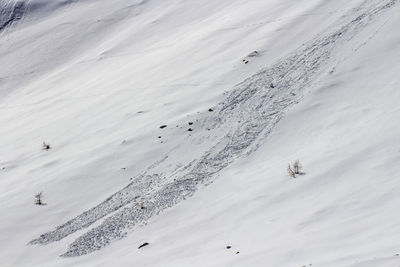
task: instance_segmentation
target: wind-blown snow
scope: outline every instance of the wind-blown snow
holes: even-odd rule
[[[82,266],[108,266],[118,259],[117,265],[186,266],[308,266],[396,266],[396,235],[397,165],[400,155],[399,128],[392,120],[398,117],[398,45],[400,37],[396,32],[399,10],[397,1],[366,1],[348,3],[323,1],[221,1],[217,3],[188,1],[141,1],[108,3],[104,1],[60,2],[58,6],[43,0],[25,3],[24,16],[5,25],[0,37],[0,53],[9,67],[0,69],[2,124],[1,163],[2,214],[10,214],[0,222],[2,234],[1,247],[8,255],[0,259],[11,266],[41,265]],[[303,162],[306,174],[294,180],[286,175],[286,165],[297,158]],[[33,194],[44,190],[46,206],[33,206]],[[43,140],[51,143],[50,151],[39,150]],[[151,244],[138,254],[137,246],[145,242]],[[57,257],[87,255],[68,259]],[[224,248],[232,243],[232,251]],[[164,123],[168,128],[158,129]]]

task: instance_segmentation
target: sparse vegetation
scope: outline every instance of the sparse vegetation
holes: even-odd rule
[[[302,167],[299,160],[297,160],[291,165],[292,164],[288,164],[288,168],[287,169],[288,173],[291,177],[296,178],[296,175],[302,174],[301,169]]]
[[[44,205],[42,198],[43,200],[43,194],[44,193],[40,192],[36,194],[35,197],[35,204],[38,205]]]

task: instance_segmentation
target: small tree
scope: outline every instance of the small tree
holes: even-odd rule
[[[300,174],[301,172],[300,173],[301,169],[301,165],[299,161],[300,160],[296,160],[293,164],[293,169],[295,174]]]
[[[44,205],[43,200],[42,202],[43,194],[44,193],[40,192],[36,194],[35,197],[35,204],[38,205]]]
[[[302,174],[301,169],[302,167],[299,160],[297,160],[291,165],[292,164],[288,164],[288,166],[287,170],[289,175],[294,178],[296,177],[296,175]]]

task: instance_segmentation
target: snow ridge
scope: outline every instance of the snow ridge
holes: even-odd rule
[[[342,45],[346,45],[368,25],[372,23],[374,18],[396,4],[398,0],[388,0],[384,1],[364,1],[352,19],[333,26],[331,32],[322,34],[286,57],[237,85],[226,99],[216,107],[213,112],[201,119],[202,132],[197,137],[197,141],[201,142],[209,132],[216,132],[218,137],[214,139],[208,137],[213,145],[206,150],[199,159],[195,159],[177,170],[163,173],[154,169],[168,163],[168,157],[150,167],[131,183],[98,205],[50,231],[31,241],[30,244],[48,244],[62,239],[78,231],[86,228],[103,218],[105,218],[99,225],[87,231],[70,244],[67,250],[62,256],[66,257],[81,256],[103,248],[113,241],[124,237],[136,225],[143,224],[153,216],[193,195],[199,186],[209,184],[220,171],[237,159],[255,151],[268,136],[288,108],[299,102],[308,88],[322,75],[327,74],[337,63],[332,60],[334,54]],[[141,209],[141,203],[145,208]]]

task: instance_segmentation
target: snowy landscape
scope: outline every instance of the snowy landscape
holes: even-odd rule
[[[250,267],[400,267],[400,0],[115,0],[0,0],[0,267],[144,266],[159,267]]]

